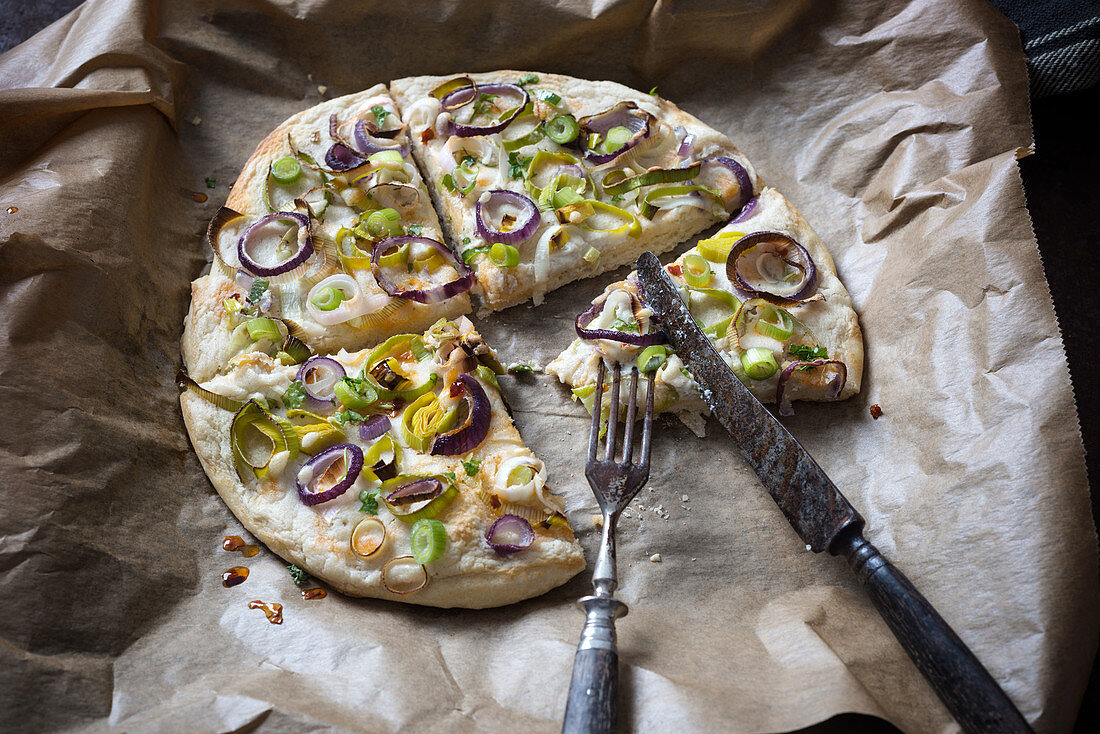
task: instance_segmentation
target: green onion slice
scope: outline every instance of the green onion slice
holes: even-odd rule
[[[652,189],[645,193],[639,201],[639,212],[645,219],[652,219],[661,205],[661,199],[673,199],[697,192],[704,194],[716,199],[720,197],[720,193],[715,189],[700,185],[672,185]]]
[[[600,251],[590,245],[582,257],[584,261],[592,265],[596,264],[599,262],[601,255]]]
[[[540,122],[525,134],[515,138],[509,139],[504,136],[511,129],[516,126],[516,122],[524,118],[520,117],[513,121],[501,134],[504,149],[508,152],[513,152],[526,146],[536,144],[545,137],[544,124]]]
[[[393,515],[398,519],[407,523],[414,523],[420,519],[436,517],[448,507],[458,495],[458,489],[448,476],[441,475],[402,474],[384,482],[379,489],[379,496]],[[397,489],[420,479],[437,479],[443,486],[443,491],[429,500],[406,505],[396,505],[387,500],[387,496]]]
[[[246,322],[246,327],[249,337],[254,341],[268,340],[271,341],[283,341],[283,334],[280,328],[280,324],[277,320],[265,317],[260,318],[253,318]]]
[[[329,286],[320,289],[312,296],[311,301],[317,308],[323,311],[331,311],[336,309],[345,299],[344,293],[340,289]]]
[[[705,259],[697,253],[688,253],[683,259],[681,264],[684,278],[688,285],[693,287],[700,288],[706,287],[712,278],[712,272],[709,265]]]
[[[624,194],[641,187],[657,184],[665,184],[685,181],[695,178],[699,172],[702,163],[696,163],[688,167],[672,169],[653,168],[639,174],[627,177],[623,169],[615,169],[606,174],[601,183],[604,192],[610,195]]]
[[[665,364],[670,351],[665,345],[652,345],[643,349],[638,358],[638,363],[639,371],[643,373],[647,373],[655,371]]]
[[[411,553],[415,562],[423,564],[439,559],[444,553],[447,543],[447,536],[446,529],[442,522],[433,519],[421,518],[414,523],[410,535]]]
[[[794,328],[793,317],[784,309],[773,306],[768,306],[761,309],[753,329],[763,335],[781,341],[785,341],[792,336]]]
[[[290,156],[277,159],[271,166],[270,172],[272,177],[277,182],[284,185],[291,184],[297,181],[301,176],[302,172],[301,165],[297,159]]]
[[[590,204],[596,215],[604,215],[622,223],[618,226],[602,227],[592,225],[592,217],[587,218],[578,226],[589,231],[604,234],[626,234],[634,238],[641,236],[641,224],[636,216],[625,210],[597,200],[592,200],[584,203]]]
[[[524,183],[527,193],[533,200],[537,201],[541,198],[542,187],[537,184],[537,179],[539,175],[549,170],[555,170],[562,165],[579,165],[579,159],[569,154],[563,153],[553,153],[539,149],[530,159],[524,177]]]
[[[552,91],[544,89],[540,89],[533,91],[536,98],[550,105],[556,106],[561,104],[562,98],[556,93]]]
[[[511,245],[500,243],[494,243],[491,247],[489,251],[490,260],[499,267],[513,267],[519,264],[519,252],[517,248]]]
[[[569,114],[559,114],[545,124],[546,136],[556,143],[563,145],[570,143],[576,139],[580,132],[579,123],[573,115]]]
[[[697,247],[698,251],[706,260],[716,263],[725,263],[735,243],[745,236],[744,233],[728,231],[719,233],[713,237],[699,241]]]
[[[764,348],[751,348],[741,354],[740,361],[746,375],[753,380],[764,380],[775,374],[778,370],[778,365],[771,350]]]
[[[366,231],[374,238],[379,239],[391,236],[396,236],[403,233],[400,214],[393,208],[384,208],[370,212],[367,216],[366,223]]]
[[[409,255],[409,246],[407,242],[395,248],[391,248],[387,253],[380,256],[377,263],[382,267],[400,267],[406,265]]]
[[[252,473],[256,478],[261,478],[268,474],[272,459],[281,452],[287,452],[289,461],[299,454],[299,446],[297,434],[290,422],[285,419],[274,416],[254,400],[249,400],[235,415],[230,429],[232,449],[238,473],[244,480],[246,470]]]
[[[380,398],[378,389],[365,380],[345,377],[339,380],[334,387],[334,394],[341,404],[350,409],[356,411],[368,410],[380,402]]]
[[[479,364],[476,373],[477,377],[482,381],[492,386],[498,393],[502,392],[498,381],[496,375],[491,368],[483,364]]]
[[[489,245],[485,245],[466,249],[462,253],[462,259],[464,263],[469,264],[478,254],[488,254],[491,248]]]

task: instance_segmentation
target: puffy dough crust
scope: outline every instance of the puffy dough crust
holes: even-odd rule
[[[687,207],[680,207],[659,215],[652,221],[641,220],[642,232],[638,239],[623,235],[610,239],[595,238],[582,242],[575,240],[555,252],[548,281],[543,290],[547,292],[577,279],[594,276],[633,261],[644,251],[665,252],[716,222],[708,211]],[[670,102],[611,81],[592,81],[554,74],[539,73],[540,85],[552,88],[571,104],[578,117],[594,114],[622,101],[632,101],[672,127],[681,126],[696,135],[696,145],[703,155],[722,153],[737,160],[748,170],[756,191],[763,185],[753,166],[728,138]],[[495,311],[527,301],[537,292],[534,268],[527,262],[511,268],[498,268],[487,257],[479,257],[474,265],[487,311]],[[468,76],[478,83],[512,83],[526,72],[504,69],[498,72],[405,78],[391,82],[390,89],[403,114],[415,102],[424,98],[442,82],[460,76]],[[455,197],[442,195],[431,185],[429,190],[443,218],[443,225],[453,242],[458,240],[460,233],[474,231],[473,210]],[[429,178],[438,179],[441,173],[435,159],[413,135],[413,152],[421,168]],[[581,258],[590,244],[601,251],[597,265],[590,265]],[[524,244],[533,247],[534,240]]]
[[[192,283],[192,301],[186,318],[182,346],[183,358],[191,376],[201,382],[223,371],[236,351],[231,342],[222,301],[232,294],[244,294],[234,280],[234,275],[215,258],[210,273]],[[287,135],[300,142],[318,130],[327,137],[329,115],[359,108],[372,97],[389,97],[385,85],[379,84],[365,91],[330,100],[293,115],[271,132],[257,147],[234,184],[226,206],[248,216],[260,216],[267,211],[263,201],[263,188],[269,165],[272,161],[291,154]],[[454,318],[471,311],[469,295],[464,293],[440,303],[424,304],[409,302],[385,323],[374,327],[356,328],[341,324],[325,328],[323,332],[308,332],[305,341],[317,353],[333,352],[341,348],[357,349],[379,342],[393,333],[422,331],[441,318]],[[412,216],[424,224],[424,236],[443,239],[439,221],[428,197],[422,196]]]
[[[354,523],[328,522],[321,513],[301,503],[291,481],[288,487],[271,480],[257,480],[246,487],[235,471],[229,436],[233,415],[188,392],[181,394],[181,408],[194,447],[209,478],[224,501],[246,528],[272,551],[347,595],[378,598],[436,607],[485,608],[504,605],[543,594],[567,581],[585,567],[584,554],[569,528],[539,529],[532,547],[512,556],[500,557],[484,543],[484,536],[495,515],[463,484],[459,495],[443,516],[448,530],[448,548],[443,558],[431,563],[430,581],[423,590],[405,596],[388,591],[381,583],[381,567],[390,556],[377,561],[361,559],[351,552],[349,542]],[[490,435],[471,455],[489,463],[502,447],[513,447],[521,440],[495,391],[487,390],[493,405]],[[271,372],[271,360],[242,361],[215,385],[223,394],[230,394],[226,386],[249,370]],[[388,524],[389,544],[407,542],[409,526],[395,519]]]

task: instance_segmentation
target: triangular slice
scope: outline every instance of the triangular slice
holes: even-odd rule
[[[344,593],[432,606],[481,608],[505,604],[538,595],[566,581],[584,567],[584,557],[562,512],[564,504],[545,487],[543,464],[522,444],[490,367],[497,360],[466,318],[457,322],[442,320],[422,335],[405,334],[391,337],[374,349],[312,358],[302,366],[283,365],[260,351],[237,359],[231,371],[200,386],[183,378],[189,389],[181,397],[184,416],[202,464],[220,495],[244,525],[273,551]]]
[[[545,293],[571,281],[613,269],[634,260],[643,250],[662,252],[737,212],[761,185],[751,165],[726,137],[665,100],[612,82],[583,80],[559,75],[513,71],[399,79],[389,85],[409,127],[414,154],[428,181],[452,244],[474,268],[486,310],[498,310],[533,298],[537,306]]]
[[[442,231],[423,182],[411,158],[406,130],[385,87],[380,84],[363,92],[331,100],[294,115],[279,126],[258,146],[236,181],[226,205],[211,222],[207,240],[216,254],[210,273],[196,280],[182,343],[184,359],[192,376],[203,381],[226,369],[234,356],[258,350],[273,355],[296,350],[283,348],[290,333],[315,352],[326,353],[342,348],[360,348],[400,331],[423,330],[440,318],[452,318],[468,312],[472,274],[442,242]],[[390,243],[373,269],[370,255],[384,240]]]
[[[862,333],[848,293],[838,278],[833,260],[825,244],[788,200],[772,188],[766,188],[717,234],[683,254],[667,269],[682,287],[691,311],[731,367],[759,400],[780,403],[780,414],[790,414],[790,400],[837,400],[859,392],[863,366]],[[708,410],[680,359],[663,344],[663,337],[652,324],[651,312],[640,298],[634,275],[609,286],[577,320],[578,338],[547,367],[591,410],[601,358],[639,366],[643,372],[654,372],[656,410],[673,412],[700,436]]]

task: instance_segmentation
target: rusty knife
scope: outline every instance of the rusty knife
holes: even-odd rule
[[[796,532],[813,551],[845,556],[860,582],[902,646],[963,729],[968,732],[1032,732],[1030,726],[988,671],[913,584],[863,536],[864,519],[787,429],[743,385],[693,319],[670,277],[655,255],[647,251],[635,264],[645,302],[653,309],[674,350],[687,367],[715,418],[726,428],[737,447]]]

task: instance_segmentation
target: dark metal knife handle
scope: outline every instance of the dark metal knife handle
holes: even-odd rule
[[[1033,731],[1007,695],[959,637],[905,576],[870,543],[856,526],[838,537],[829,550],[832,554],[845,556],[876,607],[906,651],[965,732],[1029,733]]]

